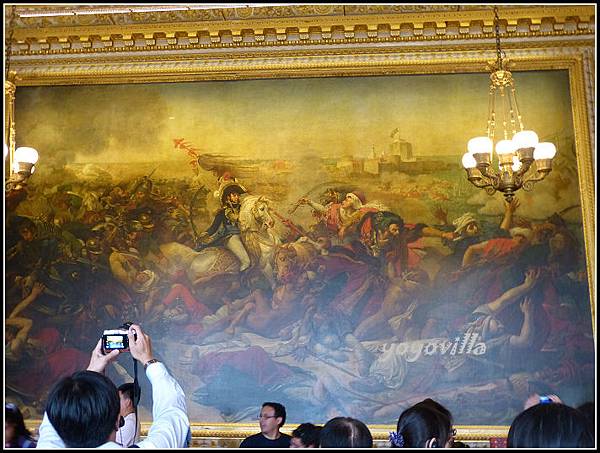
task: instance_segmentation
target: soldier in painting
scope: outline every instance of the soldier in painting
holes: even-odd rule
[[[214,195],[220,199],[221,207],[217,212],[211,226],[203,233],[198,237],[202,247],[222,245],[232,252],[240,261],[240,272],[244,271],[250,267],[250,257],[240,237],[239,216],[241,204],[240,196],[248,191],[237,180],[237,179],[226,173],[220,180],[220,186]]]

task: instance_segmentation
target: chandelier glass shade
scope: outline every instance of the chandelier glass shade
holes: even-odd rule
[[[462,163],[467,173],[468,180],[477,187],[485,189],[487,193],[491,195],[498,191],[502,192],[509,203],[518,189],[532,190],[534,184],[545,178],[552,169],[552,161],[557,149],[552,143],[540,142],[537,134],[533,131],[525,129],[518,107],[514,80],[510,71],[504,69],[503,53],[500,47],[500,39],[498,9],[494,7],[494,20],[497,58],[490,77],[488,114],[486,135],[473,138],[467,142],[467,151],[462,158]],[[498,165],[492,165],[495,159]]]
[[[35,171],[35,165],[39,159],[39,155],[36,149],[29,147],[20,147],[15,150],[14,156],[14,163],[13,172],[18,173],[25,173],[29,175]]]

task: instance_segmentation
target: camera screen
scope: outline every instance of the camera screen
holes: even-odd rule
[[[127,337],[121,334],[115,335],[104,335],[104,349],[124,349],[127,347],[126,343]]]

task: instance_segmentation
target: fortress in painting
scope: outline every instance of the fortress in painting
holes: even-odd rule
[[[336,163],[336,168],[350,175],[375,175],[379,176],[396,172],[406,173],[415,175],[448,170],[457,166],[447,161],[427,157],[417,156],[413,151],[413,144],[400,137],[398,127],[392,131],[390,136],[392,140],[387,150],[377,152],[374,145],[368,158],[345,158],[339,159]]]

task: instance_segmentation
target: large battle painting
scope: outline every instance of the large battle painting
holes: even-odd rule
[[[281,401],[288,409],[288,421],[321,423],[336,415],[352,416],[371,424],[394,424],[403,408],[429,396],[450,408],[458,425],[509,425],[530,393],[556,393],[572,406],[594,399],[594,349],[568,72],[562,71],[515,73],[524,124],[558,147],[550,176],[508,204],[500,194],[491,196],[469,184],[460,162],[469,138],[485,133],[487,111],[488,74],[416,75],[18,88],[16,99],[17,145],[35,146],[42,156],[27,186],[7,194],[5,242],[5,390],[7,397],[21,404],[33,418],[41,418],[48,390],[60,377],[87,366],[89,355],[103,331],[134,320],[151,334],[156,355],[170,368],[185,389],[191,421],[209,423],[254,421],[262,401]],[[108,372],[117,384],[133,380],[133,363],[125,353]],[[142,377],[142,416],[150,419],[150,388]]]

